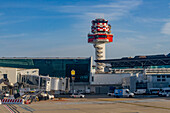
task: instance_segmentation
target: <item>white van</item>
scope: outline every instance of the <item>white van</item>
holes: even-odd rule
[[[170,88],[162,88],[162,91],[159,92],[159,96],[170,96]]]
[[[146,89],[137,89],[134,93],[135,95],[139,95],[146,94]]]
[[[134,93],[130,92],[130,90],[128,89],[115,89],[114,91],[115,97],[134,97]]]

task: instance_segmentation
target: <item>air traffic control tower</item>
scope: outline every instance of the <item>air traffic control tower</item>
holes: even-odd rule
[[[111,42],[113,42],[113,34],[111,34],[111,25],[108,24],[108,20],[106,20],[102,18],[97,18],[99,19],[92,20],[91,32],[92,33],[88,34],[88,43],[92,43],[94,46],[95,50],[95,54],[96,60],[105,60],[105,44]],[[104,72],[104,63],[96,63],[96,71],[97,73],[101,73]]]

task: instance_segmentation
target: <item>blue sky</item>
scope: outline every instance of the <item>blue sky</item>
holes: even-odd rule
[[[85,57],[94,56],[94,49],[92,45],[87,43],[87,35],[90,31],[91,21],[96,18],[104,18],[108,20],[112,27],[112,32],[114,35],[114,42],[106,45],[106,58],[119,58],[127,56],[143,55],[158,54],[166,54],[170,53],[170,0],[92,0],[24,0],[0,0],[0,46],[1,44],[0,53],[0,57],[11,57],[15,56],[26,57],[72,57]]]

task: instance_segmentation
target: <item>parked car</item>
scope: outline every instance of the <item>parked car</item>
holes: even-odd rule
[[[110,96],[115,96],[114,92],[108,92],[107,95]]]
[[[71,96],[69,97],[76,98],[84,98],[85,96],[86,95],[76,93],[76,94],[69,95]]]
[[[159,96],[166,96],[166,97],[170,96],[170,88],[161,88],[163,89],[159,92]]]
[[[54,99],[54,95],[50,94],[48,94],[48,99],[52,99],[50,100]]]

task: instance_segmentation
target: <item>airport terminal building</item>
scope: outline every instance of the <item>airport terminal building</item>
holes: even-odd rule
[[[52,57],[43,57],[39,58],[25,57],[14,57],[10,58],[5,57],[1,58],[0,59],[0,67],[10,67],[15,68],[34,69],[39,69],[39,74],[43,76],[45,76],[61,78],[69,77],[71,81],[71,70],[75,70],[75,89],[78,89],[85,90],[89,89],[91,72],[92,62],[92,57],[84,58],[80,57],[74,58],[70,58]]]
[[[94,88],[92,88],[100,93],[101,91],[106,93],[105,89],[107,88],[109,91],[109,87],[113,86],[118,87],[127,88],[131,90],[131,91],[135,91],[137,89],[144,89],[157,88],[161,88],[170,87],[170,53],[166,55],[163,54],[159,55],[138,56],[132,57],[123,57],[119,59],[114,59],[98,60],[94,60],[98,63],[104,63],[105,65],[105,73],[101,74],[94,74],[93,73],[92,78],[96,79],[93,83]]]
[[[6,58],[0,58],[0,67],[25,68],[23,69],[39,69],[39,74],[43,76],[45,76],[49,75],[49,77],[65,78],[66,77],[70,78],[70,83],[72,78],[71,75],[71,70],[75,70],[75,85],[74,87],[76,92],[79,91],[83,91],[84,92],[89,91],[92,93],[106,93],[111,89],[113,89],[113,87],[118,88],[127,88],[131,90],[132,91],[136,91],[134,90],[138,89],[159,88],[170,87],[170,54],[166,55],[160,55],[144,56],[126,57],[119,59],[96,60],[95,59],[96,62],[105,64],[105,71],[101,73],[96,72],[95,66],[92,66],[92,61],[93,63],[92,57],[84,58],[80,57],[76,58],[64,58],[52,57],[46,58],[48,57],[40,58],[30,58],[26,57],[18,58],[20,57]]]

